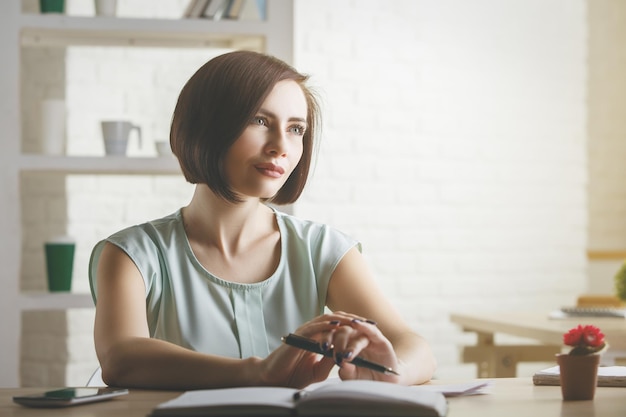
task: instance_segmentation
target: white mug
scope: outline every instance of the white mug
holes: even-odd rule
[[[127,150],[131,130],[136,130],[138,135],[139,146],[142,146],[141,128],[139,126],[135,125],[128,121],[102,121],[101,123],[105,149],[105,153],[108,155],[125,155]]]

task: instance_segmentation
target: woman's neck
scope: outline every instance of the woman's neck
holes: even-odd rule
[[[257,199],[250,199],[240,203],[232,203],[216,195],[205,185],[198,184],[196,188],[192,199],[189,205],[183,209],[182,214],[186,232],[189,240],[203,246],[208,245],[214,247],[227,256],[236,253],[247,245],[274,230],[273,212],[269,208]]]

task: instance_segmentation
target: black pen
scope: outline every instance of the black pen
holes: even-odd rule
[[[327,357],[333,357],[334,353],[332,349],[324,350],[317,341],[302,336],[296,335],[291,333],[291,334],[282,337],[281,339],[285,344],[312,352],[320,354]],[[391,368],[369,361],[359,356],[358,356],[348,362],[356,366],[365,368],[385,374],[389,374],[400,375]]]

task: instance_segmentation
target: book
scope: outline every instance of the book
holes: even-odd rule
[[[220,20],[226,12],[230,4],[230,0],[212,0],[208,6],[204,10],[202,17],[215,20]]]
[[[268,11],[267,10],[267,0],[256,0],[258,9],[261,15],[261,20],[266,20],[267,18]]]
[[[572,317],[607,317],[626,318],[626,308],[600,307],[580,307],[562,307],[561,310],[565,315]]]
[[[204,390],[188,391],[176,398],[158,405],[151,413],[150,417],[189,416],[294,416],[373,417],[444,417],[447,412],[447,400],[441,392],[415,389],[417,387],[405,386],[385,382],[365,380],[351,380],[313,386],[303,390],[281,387],[244,387]]]
[[[230,0],[228,8],[225,13],[223,17],[230,19],[237,19],[239,18],[242,7],[244,0]]]
[[[263,16],[264,10],[260,10],[266,6],[259,4],[258,0],[244,0],[239,14],[239,20],[250,21],[259,21],[264,20]]]
[[[183,17],[188,18],[196,18],[201,17],[207,7],[208,7],[210,0],[190,0],[188,5],[184,12]]]
[[[183,13],[183,17],[185,18],[189,18],[191,15],[191,13],[195,6],[198,2],[200,0],[189,0],[189,2],[185,9]]]
[[[626,387],[626,366],[600,366],[598,369],[598,387]],[[559,366],[555,366],[536,372],[533,376],[533,381],[534,385],[560,385],[560,370]]]

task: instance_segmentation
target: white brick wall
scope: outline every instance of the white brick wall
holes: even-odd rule
[[[432,341],[440,363],[438,377],[473,376],[474,366],[458,366],[458,343],[473,343],[473,339],[448,322],[451,310],[548,309],[571,302],[585,286],[586,195],[585,114],[585,10],[583,1],[401,1],[302,1],[297,1],[297,67],[312,74],[325,99],[326,119],[324,141],[313,183],[295,209],[296,214],[330,223],[362,239],[365,253],[387,292],[414,326]]]
[[[550,308],[570,302],[585,286],[586,205],[585,104],[585,1],[472,0],[415,1],[411,0],[296,0],[296,67],[310,74],[322,97],[325,114],[324,137],[313,180],[295,209],[297,215],[330,223],[362,240],[367,258],[386,291],[413,326],[431,340],[440,363],[439,377],[474,377],[474,366],[458,364],[458,344],[473,344],[474,336],[462,333],[446,318],[451,310]],[[69,149],[72,154],[102,154],[97,121],[117,111],[142,125],[147,143],[166,134],[176,94],[193,70],[208,58],[206,51],[181,51],[69,48],[65,65],[68,74],[63,91],[69,105]],[[86,268],[89,251],[97,240],[122,227],[171,212],[189,199],[191,188],[181,187],[181,178],[70,176],[64,181],[52,176],[24,176],[25,253],[44,262],[41,247],[44,235],[59,225],[78,238],[74,291],[87,291]],[[84,384],[96,363],[91,338],[92,312],[79,310],[65,314],[67,360],[37,352],[34,324],[60,320],[46,315],[25,323],[22,374],[24,385]],[[42,265],[23,266],[22,288],[42,288]],[[135,13],[153,13],[147,0],[134,0]],[[33,78],[44,78],[33,67]]]

